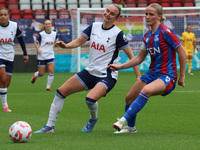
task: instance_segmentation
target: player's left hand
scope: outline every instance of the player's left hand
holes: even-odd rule
[[[26,64],[29,60],[29,56],[27,55],[25,56],[23,56],[24,61]]]

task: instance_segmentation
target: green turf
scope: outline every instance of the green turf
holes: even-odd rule
[[[47,73],[43,78],[38,78],[34,85],[30,81],[32,74],[28,73],[14,73],[13,76],[10,87],[8,89],[8,103],[13,112],[11,113],[7,113],[0,111],[0,150],[14,150],[18,149],[23,150],[104,150],[175,150],[200,150],[200,98],[200,71],[194,71],[195,76],[190,76],[186,74],[186,87],[184,88],[177,86],[175,90],[169,95],[165,97],[159,96],[150,97],[149,101],[142,111],[138,114],[136,127],[138,132],[135,134],[127,134],[117,135],[113,134],[114,130],[111,125],[115,122],[117,117],[122,117],[124,113],[124,97],[132,85],[135,81],[135,76],[133,72],[123,72],[119,73],[119,79],[113,90],[105,97],[99,101],[99,120],[91,133],[81,133],[82,127],[85,125],[89,118],[89,114],[85,102],[86,91],[74,94],[66,98],[63,110],[59,116],[55,126],[56,132],[53,134],[49,133],[45,134],[33,134],[29,142],[17,144],[12,142],[8,135],[8,131],[11,124],[15,122],[21,120],[28,122],[31,125],[33,132],[42,128],[44,124],[46,124],[49,112],[50,106],[53,100],[56,89],[67,79],[74,74],[70,73],[56,73],[52,87],[52,91],[45,91],[47,77]]]

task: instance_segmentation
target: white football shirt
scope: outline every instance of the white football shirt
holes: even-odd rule
[[[37,37],[36,42],[40,43],[39,44],[39,48],[43,51],[42,52],[41,54],[37,54],[37,59],[40,60],[45,60],[53,58],[55,58],[54,53],[53,47],[57,37],[57,33],[55,31],[51,31],[51,33],[49,33],[49,34],[44,31],[42,31],[42,33],[41,31]]]
[[[14,61],[15,50],[14,47],[14,41],[15,37],[19,37],[22,36],[22,32],[17,25],[17,23],[12,21],[9,21],[9,24],[6,26],[5,27],[0,25],[0,59],[2,59],[10,61]]]
[[[128,47],[129,45],[123,33],[118,27],[114,25],[110,28],[109,29],[105,29],[103,28],[103,24],[99,22],[95,22],[82,32],[82,35],[89,39],[90,41],[89,63],[89,64],[85,69],[92,75],[98,77],[111,77],[117,79],[118,75],[118,71],[113,72],[109,69],[105,68],[110,64],[116,64],[118,63],[118,59],[119,50],[121,50]]]

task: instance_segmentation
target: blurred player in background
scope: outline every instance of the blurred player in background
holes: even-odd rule
[[[37,37],[36,41],[34,41],[34,44],[37,50],[37,61],[38,71],[34,73],[34,74],[31,80],[31,83],[35,83],[37,77],[41,77],[44,75],[45,71],[45,68],[47,65],[48,73],[46,89],[47,91],[51,91],[51,85],[53,81],[54,77],[55,59],[53,47],[55,42],[57,38],[57,33],[54,31],[52,31],[52,24],[50,20],[46,20],[44,23],[44,30],[40,32],[38,36]]]
[[[192,67],[192,63],[193,53],[194,51],[197,56],[198,52],[196,48],[196,39],[195,34],[191,32],[191,26],[187,26],[186,31],[182,33],[181,41],[186,52],[187,57],[186,59],[186,63],[188,63],[188,73],[189,75],[193,75],[193,73],[191,73]]]
[[[96,22],[92,24],[86,29],[83,32],[81,36],[77,39],[71,42],[66,44],[62,41],[55,42],[61,47],[64,48],[75,48],[80,46],[84,44],[87,40],[91,40],[90,41],[89,65],[85,69],[73,76],[65,82],[62,86],[57,89],[53,102],[50,109],[48,121],[44,128],[40,130],[35,132],[36,133],[54,132],[54,126],[57,118],[63,107],[65,98],[71,94],[85,90],[90,90],[85,99],[88,108],[90,113],[90,118],[86,125],[83,127],[82,132],[91,132],[94,126],[98,119],[97,110],[98,112],[98,105],[97,101],[102,97],[106,96],[107,93],[113,88],[116,83],[118,75],[118,72],[113,72],[109,69],[105,68],[110,64],[117,64],[118,62],[117,58],[119,53],[119,50],[123,50],[125,52],[129,59],[132,59],[134,56],[132,51],[126,39],[124,34],[118,27],[114,25],[114,21],[120,16],[121,12],[121,8],[115,4],[110,4],[106,9],[103,14],[103,23],[100,22]],[[134,67],[135,73],[137,78],[141,77],[140,76],[140,72],[138,67]]]
[[[14,54],[15,56],[14,41],[14,40],[16,36],[18,40],[23,51],[23,58],[25,63],[28,62],[29,58],[27,54],[26,47],[22,36],[22,32],[19,28],[16,22],[10,21],[9,22],[10,13],[9,15],[9,10],[6,8],[0,8],[0,96],[2,103],[3,107],[3,111],[7,112],[11,112],[7,103],[7,89],[10,84],[11,80],[14,63]]]
[[[144,36],[143,40],[143,44],[140,51],[138,55],[126,63],[122,64],[123,65],[110,64],[109,68],[114,71],[132,67],[138,65],[143,62],[148,53],[151,55],[151,63],[148,71],[143,75],[136,82],[132,87],[129,92],[126,96],[126,101],[127,105],[125,107],[126,112],[124,116],[117,121],[117,122],[113,124],[113,127],[119,131],[114,133],[132,133],[136,132],[135,124],[136,120],[137,113],[144,107],[150,97],[156,95],[160,95],[164,96],[167,95],[173,91],[175,87],[177,79],[176,52],[178,54],[180,65],[180,76],[177,84],[184,87],[185,73],[186,55],[183,47],[178,37],[173,30],[160,23],[166,18],[163,15],[163,10],[161,6],[156,3],[151,3],[146,9],[146,19],[147,25],[151,26],[151,30],[147,32]],[[128,126],[123,127],[127,121]]]

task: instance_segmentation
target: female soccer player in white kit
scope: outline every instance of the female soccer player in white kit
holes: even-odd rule
[[[73,76],[69,79],[60,87],[57,90],[51,107],[47,124],[41,130],[34,132],[37,133],[54,132],[54,126],[57,118],[63,107],[64,99],[71,94],[85,90],[91,89],[86,98],[86,103],[90,113],[90,118],[86,125],[83,127],[82,132],[91,132],[94,126],[98,119],[97,110],[98,112],[98,105],[97,101],[102,97],[106,95],[114,86],[117,80],[118,72],[112,72],[110,69],[106,69],[107,65],[112,64],[117,64],[117,59],[119,50],[123,50],[130,59],[134,57],[133,53],[122,31],[112,23],[121,15],[121,9],[117,4],[112,4],[107,7],[103,14],[103,23],[97,22],[94,23],[84,30],[81,36],[77,39],[67,44],[62,41],[55,42],[61,47],[64,48],[75,48],[82,45],[88,40],[90,40],[90,48],[89,65],[85,69]],[[141,76],[138,67],[134,68],[137,79]]]
[[[2,103],[4,112],[11,112],[7,103],[7,89],[10,84],[11,80],[14,63],[14,54],[15,56],[14,41],[15,37],[17,37],[23,51],[24,56],[23,57],[25,63],[28,62],[29,58],[27,54],[27,53],[24,41],[22,37],[22,32],[19,28],[16,22],[10,21],[9,20],[9,10],[6,8],[0,8],[0,96]]]
[[[57,33],[54,31],[52,31],[52,24],[50,20],[46,20],[44,23],[44,30],[40,32],[35,41],[34,44],[37,50],[37,59],[38,71],[34,73],[34,75],[31,80],[31,84],[35,82],[37,77],[41,77],[44,75],[46,66],[47,64],[48,74],[46,89],[47,91],[51,91],[51,85],[53,81],[54,77],[55,59],[53,47],[55,42],[57,38]]]

